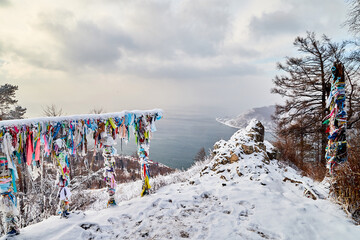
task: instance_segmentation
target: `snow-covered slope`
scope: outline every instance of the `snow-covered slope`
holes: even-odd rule
[[[332,239],[359,239],[360,227],[353,224],[339,206],[328,200],[326,187],[298,174],[295,170],[273,159],[276,153],[270,143],[263,141],[263,128],[259,122],[254,120],[246,129],[239,130],[227,141],[221,140],[215,144],[212,158],[202,163],[198,163],[187,171],[153,179],[156,192],[143,198],[138,197],[132,198],[135,187],[138,188],[139,182],[119,186],[118,206],[114,208],[73,213],[67,220],[54,216],[40,223],[21,229],[21,235],[12,239],[180,239],[184,238],[197,239]],[[105,195],[103,202],[107,201]]]
[[[272,105],[263,107],[256,108],[250,109],[250,110],[242,114],[241,114],[234,118],[220,117],[216,119],[219,122],[231,127],[238,128],[245,128],[253,118],[257,119],[263,124],[266,129],[266,131],[270,131],[274,129],[274,124],[271,118],[271,117],[275,112],[275,105]]]

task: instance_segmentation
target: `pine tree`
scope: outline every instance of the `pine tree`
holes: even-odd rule
[[[24,115],[26,112],[26,108],[20,107],[22,106],[17,105],[18,99],[17,101],[15,97],[15,93],[18,89],[18,86],[9,84],[5,84],[0,86],[0,117],[2,120],[17,119],[22,119]]]

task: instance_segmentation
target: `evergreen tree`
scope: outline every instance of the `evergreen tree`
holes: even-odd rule
[[[15,93],[18,89],[18,86],[13,85],[9,84],[5,84],[0,86],[0,117],[2,120],[15,119],[22,119],[26,111],[26,108],[20,107],[22,106],[17,105],[18,100],[15,99]]]

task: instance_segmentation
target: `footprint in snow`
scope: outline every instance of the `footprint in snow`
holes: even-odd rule
[[[247,230],[254,233],[258,235],[264,239],[273,239],[273,240],[277,239],[281,239],[281,236],[278,234],[274,232],[268,231],[270,230],[262,229],[259,225],[255,224],[250,224]]]
[[[155,200],[152,204],[153,207],[157,207],[159,203],[161,200],[160,198],[159,198]]]
[[[127,219],[131,220],[131,216],[127,214],[121,214],[120,217],[120,219]]]
[[[238,204],[248,208],[253,209],[255,208],[255,204],[251,204],[251,203],[245,200],[241,200],[236,203]]]
[[[85,230],[90,230],[97,231],[95,232],[101,231],[101,227],[98,224],[94,223],[82,223],[84,224],[80,224],[80,227],[84,229]]]
[[[247,220],[248,220],[248,217],[254,214],[253,208],[254,210],[255,206],[255,205],[250,203],[250,202],[243,200],[240,201],[236,203],[240,206],[238,206],[235,211],[237,211],[239,212],[238,216],[238,220],[242,221]]]
[[[115,217],[111,217],[106,220],[111,224],[118,224],[120,222],[119,218]]]

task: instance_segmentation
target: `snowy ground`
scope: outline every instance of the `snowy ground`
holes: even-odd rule
[[[303,196],[303,188],[288,181],[284,182],[280,179],[288,175],[292,180],[296,176],[299,181],[310,181],[295,174],[291,169],[286,170],[278,168],[277,164],[272,164],[266,167],[271,173],[259,175],[260,181],[250,180],[248,176],[238,177],[228,181],[221,179],[216,175],[207,174],[202,177],[197,173],[189,181],[165,186],[152,195],[142,198],[138,197],[131,200],[120,202],[117,207],[95,211],[77,212],[72,214],[70,219],[66,220],[55,216],[43,222],[21,229],[21,235],[12,239],[144,239],[178,239],[182,238],[201,239],[359,239],[360,233],[360,227],[354,225],[338,206],[327,200],[313,200]],[[235,163],[228,166],[234,167],[239,164]]]
[[[265,161],[261,152],[256,152],[247,155],[242,153],[239,160],[231,164],[220,164],[214,160],[201,163],[185,172],[177,172],[168,176],[162,176],[153,180],[153,184],[157,189],[153,194],[142,198],[138,197],[140,192],[140,182],[131,183],[118,186],[118,207],[103,209],[106,201],[106,195],[99,192],[93,192],[99,195],[100,201],[93,205],[94,210],[82,212],[76,210],[68,220],[54,216],[40,223],[29,226],[21,230],[21,235],[10,239],[145,239],[271,239],[343,239],[352,240],[359,239],[360,233],[360,226],[356,226],[337,205],[327,199],[327,190],[324,184],[315,183],[308,178],[300,176],[295,170],[276,161]],[[245,137],[239,140],[240,131],[238,135],[234,135],[233,142],[221,142],[224,148],[231,143],[233,147],[237,145],[235,141],[246,141]],[[303,195],[305,189],[311,189],[318,197],[316,201]],[[219,154],[224,154],[221,147]]]

